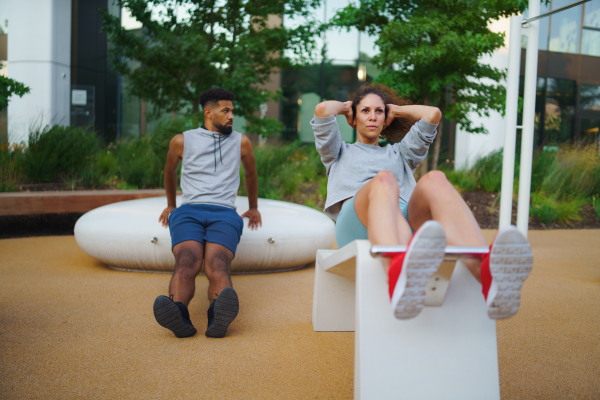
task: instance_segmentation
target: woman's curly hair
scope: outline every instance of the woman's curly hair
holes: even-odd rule
[[[357,107],[361,100],[370,94],[378,95],[383,101],[385,105],[385,116],[387,119],[388,111],[388,104],[403,105],[408,105],[412,102],[398,95],[396,91],[384,85],[367,83],[363,85],[355,92],[352,105],[353,115],[356,119]],[[383,130],[380,135],[380,138],[384,139],[386,138],[394,143],[400,141],[416,121],[412,119],[403,117],[394,119],[390,125]]]

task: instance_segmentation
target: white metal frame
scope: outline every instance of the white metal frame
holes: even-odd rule
[[[503,159],[499,228],[506,226],[511,224],[514,176],[517,116],[521,45],[520,47],[521,34],[527,35],[526,57],[524,89],[524,101],[522,135],[520,172],[518,197],[517,227],[526,237],[528,229],[534,134],[537,71],[538,58],[539,19],[557,13],[584,3],[590,0],[580,0],[544,14],[540,16],[540,0],[529,0],[529,18],[524,22],[521,15],[511,17],[506,102],[505,139]]]

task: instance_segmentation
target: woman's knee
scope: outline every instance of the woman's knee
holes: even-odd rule
[[[379,171],[376,175],[372,180],[372,184],[374,189],[379,190],[384,190],[396,194],[398,193],[399,189],[398,183],[394,175],[391,171]]]
[[[436,193],[447,190],[454,190],[454,188],[448,180],[446,176],[443,172],[435,170],[436,171],[431,171],[422,176],[417,183],[417,186],[420,190],[433,191]]]

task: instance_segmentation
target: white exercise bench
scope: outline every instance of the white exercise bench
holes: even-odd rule
[[[372,246],[368,240],[357,240],[338,250],[317,250],[312,322],[315,331],[355,331],[354,399],[419,399],[461,399],[488,400],[500,398],[496,329],[495,321],[489,318],[479,283],[459,259],[463,258],[479,258],[490,249],[483,247],[447,247],[445,261],[426,286],[426,306],[416,318],[405,320],[396,319],[391,308],[386,274],[379,259],[373,256],[389,256],[406,250],[406,246]]]

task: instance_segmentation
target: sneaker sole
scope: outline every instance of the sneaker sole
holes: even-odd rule
[[[445,233],[440,224],[435,221],[427,221],[418,231],[412,240],[410,248],[407,252],[405,258],[402,272],[396,287],[403,286],[400,281],[401,279],[406,279],[406,285],[402,294],[397,294],[395,290],[392,299],[392,307],[396,318],[401,319],[407,319],[416,317],[422,310],[424,306],[426,294],[426,286],[431,277],[439,268],[444,259],[446,243],[446,238]],[[406,268],[406,273],[405,278],[402,277]]]
[[[526,238],[514,227],[509,227],[500,232],[496,238],[490,256],[490,270],[492,277],[492,283],[488,297],[488,316],[493,319],[501,319],[508,318],[516,314],[519,310],[521,297],[521,290],[524,282],[530,274],[533,264],[533,254]]]
[[[237,294],[233,288],[229,287],[223,289],[215,301],[214,310],[214,321],[207,329],[205,333],[206,337],[223,338],[226,334],[229,326],[237,316],[239,311],[239,302]]]
[[[175,303],[166,296],[158,296],[154,303],[153,310],[156,321],[162,326],[170,330],[179,338],[185,338],[194,335],[197,331],[193,326],[185,321],[179,309]]]

